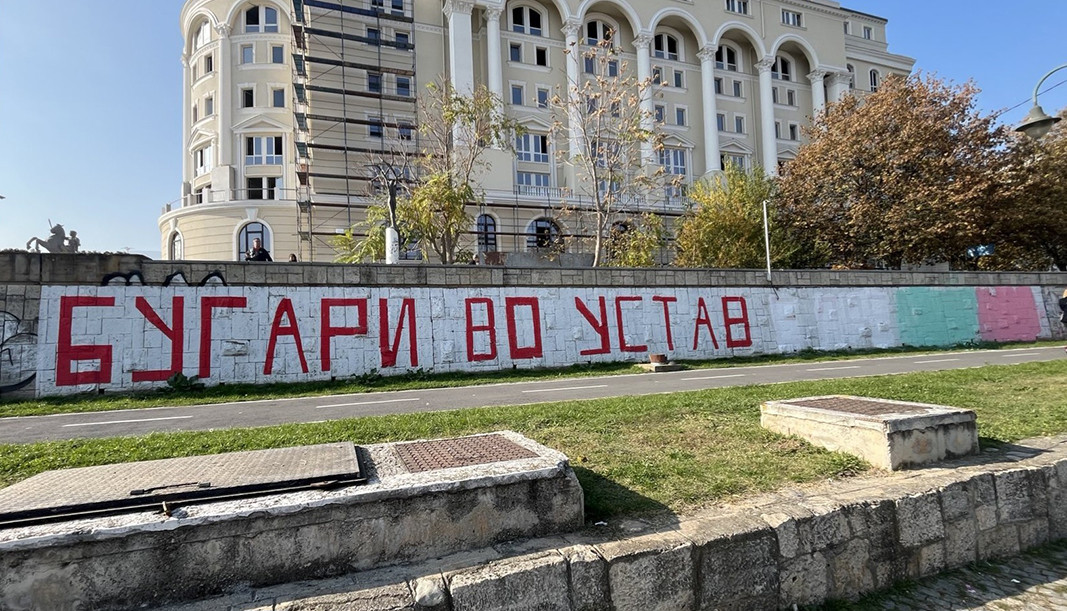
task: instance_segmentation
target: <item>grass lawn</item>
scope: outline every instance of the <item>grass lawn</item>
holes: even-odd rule
[[[511,428],[568,455],[585,490],[588,519],[666,510],[682,513],[735,496],[773,489],[789,484],[850,475],[866,471],[867,465],[855,457],[823,451],[795,439],[781,437],[760,429],[758,406],[764,400],[827,394],[849,394],[943,404],[976,409],[983,444],[1067,432],[1067,363],[1067,359],[1047,362],[878,377],[725,388],[694,392],[342,420],[318,423],[202,432],[154,434],[142,437],[0,445],[0,486],[51,469],[180,456],[351,440],[358,444],[453,436]]]
[[[357,393],[426,389],[537,380],[637,373],[641,371],[632,363],[607,363],[603,364],[584,364],[555,369],[508,370],[494,372],[430,374],[422,371],[388,377],[375,373],[340,380],[266,385],[229,384],[197,388],[180,385],[147,392],[80,395],[53,397],[31,400],[0,399],[0,417],[26,416],[216,403]],[[683,365],[691,369],[724,368],[738,366],[820,361],[920,353],[936,353],[940,350],[928,348],[901,347],[897,348],[848,351],[818,351],[810,350],[788,355],[766,355],[697,361],[682,361]],[[976,344],[967,348],[993,349],[1026,346],[1060,345],[1061,342],[1046,341],[1026,344]]]

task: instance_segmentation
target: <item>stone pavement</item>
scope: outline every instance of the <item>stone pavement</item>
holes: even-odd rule
[[[822,608],[827,611],[874,610],[897,611],[999,611],[1016,610],[1067,611],[1067,541],[1060,541],[1031,552],[1000,561],[975,563],[965,568],[896,587],[888,593],[872,596],[851,604],[828,604]]]

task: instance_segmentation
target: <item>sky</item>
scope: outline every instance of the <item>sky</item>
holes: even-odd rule
[[[47,238],[51,221],[78,232],[82,250],[136,252],[159,258],[160,239],[157,221],[163,206],[179,198],[181,175],[181,41],[179,14],[183,0],[2,0],[0,7],[0,196],[0,248],[23,248],[30,237]],[[891,52],[916,58],[916,69],[959,83],[972,79],[982,91],[977,102],[984,114],[1008,109],[1001,117],[1006,124],[1017,124],[1028,111],[1034,86],[1047,71],[1067,63],[1067,46],[1063,42],[1063,24],[1067,23],[1067,0],[844,0],[845,7],[887,18]],[[1067,83],[1041,94],[1039,101],[1049,114],[1067,106]],[[1054,74],[1045,84],[1045,89],[1067,80],[1067,69]]]

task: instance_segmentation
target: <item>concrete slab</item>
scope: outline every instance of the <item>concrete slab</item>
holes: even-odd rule
[[[974,454],[979,451],[975,412],[968,410],[939,405],[849,396],[823,396],[764,402],[761,406],[761,425],[769,430],[787,435],[796,435],[829,450],[849,453],[862,457],[874,466],[888,470],[924,465],[946,459]]]

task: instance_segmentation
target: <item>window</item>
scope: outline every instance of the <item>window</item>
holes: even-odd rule
[[[524,101],[524,86],[520,85],[511,85],[511,105],[523,105]]]
[[[403,0],[388,0],[388,3],[391,7],[391,11],[393,15],[404,15]],[[385,5],[387,4],[387,0],[371,0],[372,7],[382,12],[385,12]]]
[[[210,201],[210,197],[211,185],[207,184],[199,188],[194,191],[194,202],[197,204],[201,204]]]
[[[791,89],[786,91],[787,95],[787,104],[790,106],[797,106],[796,95],[796,91]]]
[[[660,84],[665,85],[666,83],[663,79],[663,69],[657,66],[652,68],[652,80],[653,84],[660,85]]]
[[[270,200],[278,199],[279,191],[282,179],[279,177],[251,177],[247,179],[247,199],[252,200],[259,200],[263,199]],[[264,248],[268,248],[264,241]]]
[[[679,60],[679,44],[677,38],[669,34],[662,33],[655,36],[653,52],[654,57],[672,60]]]
[[[214,115],[214,100],[213,96],[209,96],[205,98],[204,105],[204,113],[205,117]]]
[[[676,107],[675,112],[676,116],[675,117],[677,126],[687,126],[687,110],[684,108]]]
[[[844,20],[843,25],[844,34],[848,35],[851,34],[851,25],[849,21],[845,21]]]
[[[749,14],[749,0],[725,0],[725,7],[726,11],[745,15]]]
[[[610,25],[602,21],[596,20],[591,20],[586,25],[586,45],[595,46],[603,42],[611,42],[613,38],[614,30]]]
[[[254,88],[241,88],[241,108],[249,108],[254,107]]]
[[[198,28],[194,37],[193,46],[194,51],[200,48],[210,42],[210,35],[211,27],[209,23],[205,21]]]
[[[786,9],[782,9],[782,23],[786,25],[797,27],[802,27],[803,24],[802,19],[802,13]]]
[[[738,80],[734,80],[732,83],[733,92],[733,96],[738,98],[743,97],[743,93],[742,82]]]
[[[495,252],[497,248],[496,222],[494,218],[487,214],[482,214],[477,217],[476,225],[477,237],[477,244],[478,252]]]
[[[275,33],[279,32],[278,12],[275,8],[258,6],[253,6],[245,11],[245,33]]]
[[[549,195],[550,177],[548,173],[543,173],[523,171],[516,172],[516,189],[519,194],[528,195]]]
[[[674,80],[674,87],[679,88],[684,88],[684,70],[676,70],[673,72]]]
[[[241,57],[241,64],[250,64],[254,62],[254,49],[253,45],[247,44],[249,45],[243,45],[240,47]]]
[[[772,93],[772,101],[774,104],[778,104],[780,99],[779,88],[777,87],[772,87],[771,91]]]
[[[863,38],[870,41],[873,37],[873,32],[872,28],[868,26],[864,26],[862,30],[863,34]]]
[[[256,137],[245,137],[245,165],[282,165],[282,136],[254,136]]]
[[[383,138],[384,134],[383,133],[384,125],[381,117],[370,117],[368,125],[368,135],[373,138]]]
[[[663,123],[665,120],[665,105],[654,105],[654,119],[656,123]]]
[[[591,57],[584,57],[583,65],[584,73],[589,74],[595,74],[595,59]]]
[[[720,77],[716,77],[714,80],[714,89],[716,94],[723,94],[723,79]]]
[[[516,153],[518,161],[523,161],[541,163],[548,163],[549,159],[548,139],[547,135],[541,134],[525,134],[516,137]]]
[[[721,169],[725,170],[728,164],[732,164],[742,169],[746,168],[746,157],[743,155],[727,153],[720,156],[720,161]]]
[[[782,135],[781,122],[779,121],[775,121],[774,127],[775,131],[775,135],[776,139],[781,139]]]
[[[271,59],[272,63],[277,64],[284,64],[284,46],[280,45],[271,45]]]
[[[270,232],[264,224],[257,222],[245,224],[238,233],[237,250],[238,257],[243,259],[244,254],[251,250],[254,239],[260,239],[263,248],[270,250],[271,248]],[[262,183],[259,188],[262,189]]]
[[[398,124],[398,139],[408,141],[412,140],[414,128],[412,124],[406,122],[402,122]]]
[[[527,245],[528,248],[546,248],[558,244],[561,240],[559,227],[553,220],[541,217],[532,222],[528,230]]]
[[[522,45],[519,43],[511,43],[509,47],[509,60],[513,62],[522,62]]]
[[[719,131],[726,132],[726,115],[721,113],[716,115],[717,124],[717,128]]]
[[[180,260],[184,258],[183,242],[181,234],[175,231],[171,236],[168,247],[168,258],[171,260]]]
[[[744,117],[736,116],[735,119],[735,132],[739,134],[745,134],[745,122]]]
[[[204,75],[214,72],[213,59],[213,55],[206,55],[204,58]]]
[[[537,36],[542,36],[542,14],[532,7],[520,6],[512,9],[511,17],[512,19],[512,31]]]
[[[369,44],[376,45],[376,46],[380,44],[381,37],[379,29],[370,27],[366,27],[366,37],[368,40]]]
[[[772,78],[787,81],[792,81],[792,64],[790,60],[780,56],[776,56],[771,72],[772,74]]]
[[[535,61],[536,65],[541,66],[548,66],[548,55],[547,48],[541,47],[537,47],[535,50]]]
[[[799,140],[799,128],[797,124],[789,124],[789,139],[795,141]]]
[[[849,74],[850,79],[849,84],[850,89],[855,89],[855,69],[853,65],[847,64],[846,68]]]
[[[870,84],[870,92],[877,92],[880,82],[880,76],[877,70],[872,69],[869,74]]]
[[[537,88],[537,104],[538,108],[548,108],[549,104],[550,94],[549,90],[545,88]]]
[[[716,69],[738,72],[738,66],[737,51],[730,47],[720,45],[716,52]]]
[[[276,89],[272,89],[272,106],[276,108],[285,108],[285,90],[282,88],[278,88]]]
[[[199,119],[199,113],[197,104],[194,103],[192,107],[192,119],[193,123],[196,123]]]
[[[404,97],[411,97],[411,86],[410,77],[402,76],[398,76],[396,80],[396,95]]]
[[[382,89],[382,76],[380,73],[372,72],[368,72],[367,77],[367,91],[374,93],[381,93]]]
[[[213,166],[213,152],[212,147],[209,145],[198,149],[194,152],[195,170],[195,175],[198,176],[202,175],[210,171]]]
[[[660,150],[659,155],[659,161],[661,166],[668,175],[679,178],[683,180],[687,175],[687,157],[685,149],[668,147]],[[680,196],[682,190],[680,185],[672,185],[667,187],[667,196]]]
[[[609,77],[617,77],[619,74],[619,63],[615,60],[610,60],[607,62],[608,74]]]
[[[405,32],[397,32],[395,35],[395,41],[397,48],[401,49],[405,49],[409,47],[410,41],[409,34]]]

